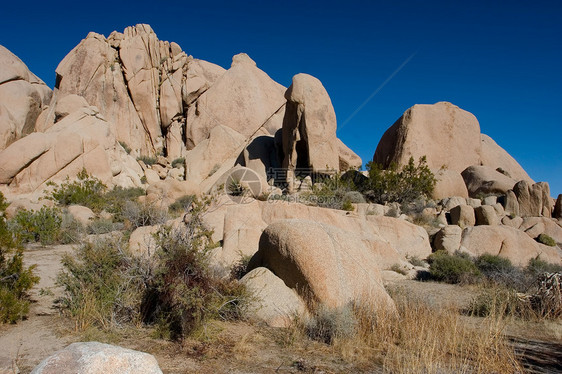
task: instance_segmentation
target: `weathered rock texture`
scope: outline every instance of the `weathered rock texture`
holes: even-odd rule
[[[469,195],[472,197],[489,194],[505,194],[507,191],[512,189],[517,181],[505,175],[490,167],[474,165],[463,170],[461,174],[467,187]]]
[[[388,246],[385,242],[364,241],[345,231],[332,226],[304,220],[283,220],[268,226],[260,240],[260,249],[250,261],[249,268],[266,267],[283,280],[286,285],[296,290],[306,301],[318,302],[330,308],[342,307],[352,302],[362,302],[379,309],[394,310],[394,303],[384,289],[377,262],[378,255],[377,247]]]
[[[0,44],[0,151],[4,148],[22,137],[31,133],[35,130],[35,124],[37,119],[50,100],[52,93],[51,89],[28,69],[26,65],[16,56]]]
[[[495,142],[492,138],[485,134],[481,134],[481,149],[482,165],[490,167],[494,169],[500,169],[507,176],[517,181],[521,180],[525,180],[532,184],[534,183],[524,169],[518,164],[516,160]]]
[[[96,342],[81,342],[74,343],[44,360],[36,367],[32,371],[33,374],[53,374],[70,373],[93,374],[160,374],[162,373],[155,358],[149,354],[120,347]]]

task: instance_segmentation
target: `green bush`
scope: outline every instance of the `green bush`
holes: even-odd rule
[[[562,272],[562,267],[561,265],[549,263],[537,257],[530,260],[525,270],[533,276],[539,275],[543,273],[551,273]]]
[[[349,193],[357,192],[352,180],[348,180],[342,179],[339,173],[331,176],[324,176],[316,183],[312,186],[312,191],[303,195],[310,204],[333,209],[348,210],[353,210],[351,203],[360,198],[355,194],[349,195]]]
[[[141,196],[145,195],[145,190],[139,187],[123,188],[119,186],[115,186],[115,187],[103,195],[103,210],[113,214],[113,220],[116,222],[124,222],[126,218],[124,215],[124,211],[127,204],[131,202],[135,202]]]
[[[480,272],[472,260],[467,256],[460,254],[451,255],[444,251],[437,251],[429,256],[428,259],[430,266],[429,274],[431,279],[448,283],[472,282],[480,276]]]
[[[9,227],[15,238],[18,243],[40,242],[43,245],[48,245],[56,243],[60,240],[61,236],[62,219],[60,210],[56,208],[43,207],[38,211],[34,211],[20,210],[9,222]]]
[[[38,283],[39,278],[33,275],[34,265],[26,268],[23,264],[23,249],[17,245],[13,238],[12,234],[9,230],[5,218],[5,210],[7,206],[3,195],[0,191],[0,323],[14,323],[25,317],[29,309],[29,304],[27,293],[34,284]]]
[[[141,313],[140,307],[147,277],[149,273],[147,264],[129,253],[124,243],[117,240],[108,239],[84,244],[76,251],[75,257],[69,254],[65,255],[62,260],[63,270],[57,277],[57,285],[61,286],[64,290],[63,296],[56,301],[61,310],[75,319],[77,328],[83,330],[91,326],[102,328],[108,328],[126,322],[139,322]]]
[[[133,229],[143,226],[150,226],[165,223],[169,217],[166,209],[156,202],[147,202],[127,201],[123,208],[122,215],[126,223],[130,225]]]
[[[195,196],[193,195],[186,195],[179,198],[173,203],[168,208],[170,213],[174,215],[180,215],[185,213],[188,212],[192,205],[195,200]]]
[[[185,162],[185,158],[184,157],[180,157],[173,160],[171,164],[172,168],[180,167],[184,167]]]
[[[381,165],[371,162],[366,165],[369,173],[369,179],[364,192],[368,199],[376,203],[394,202],[405,203],[416,200],[421,197],[429,197],[433,191],[436,181],[435,177],[427,165],[427,161],[425,155],[418,160],[417,166],[412,156],[407,164],[400,168],[394,163],[385,171]]]
[[[306,324],[306,331],[308,336],[313,339],[328,344],[332,344],[335,340],[353,337],[356,333],[358,329],[358,322],[352,306],[348,305],[338,308],[330,308],[322,305],[316,309],[311,317]]]
[[[48,184],[55,187],[46,198],[56,201],[60,205],[64,206],[75,205],[80,205],[85,206],[95,211],[100,211],[104,203],[103,194],[107,187],[98,179],[89,175],[84,168],[77,176],[77,180],[71,181],[68,179],[60,185],[50,182]]]
[[[547,234],[541,233],[537,239],[538,242],[548,246],[553,246],[553,247],[557,245],[555,240]]]
[[[493,274],[498,273],[509,273],[514,272],[515,268],[509,259],[498,256],[487,254],[483,254],[476,259],[475,264],[481,272],[485,275]]]

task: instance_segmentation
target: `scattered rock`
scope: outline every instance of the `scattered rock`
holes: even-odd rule
[[[68,211],[72,216],[73,218],[84,226],[88,226],[95,217],[94,212],[89,208],[83,206],[77,205],[72,205],[68,207]]]
[[[489,205],[485,205],[478,207],[474,210],[476,218],[476,225],[499,225],[500,221],[497,214],[495,208]]]
[[[484,194],[484,195],[491,194],[505,194],[508,190],[513,189],[516,182],[515,180],[507,176],[488,166],[471,166],[463,170],[461,174],[464,180],[468,190],[469,196],[474,197]]]
[[[457,196],[465,198],[468,198],[468,191],[465,184],[464,180],[462,176],[459,172],[445,169],[440,169],[435,173],[436,183],[432,196],[433,199],[438,200],[446,198],[452,196]]]
[[[475,209],[468,205],[458,205],[451,209],[450,212],[451,224],[461,226],[459,227],[463,228],[476,225]]]
[[[434,246],[436,250],[444,250],[452,254],[460,248],[462,233],[462,228],[456,225],[448,225],[440,230],[434,237]]]

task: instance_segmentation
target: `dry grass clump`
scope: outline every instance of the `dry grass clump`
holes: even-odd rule
[[[484,318],[477,329],[469,324],[461,315],[458,309],[450,308],[435,310],[421,301],[409,299],[401,295],[394,295],[398,313],[380,311],[373,314],[373,308],[355,305],[351,314],[347,308],[328,313],[323,309],[312,318],[316,323],[301,323],[301,331],[330,344],[333,353],[356,365],[360,369],[366,369],[376,366],[382,366],[384,371],[390,373],[491,373],[515,373],[523,370],[503,335],[504,322],[501,313]],[[323,327],[321,334],[310,334],[310,325]],[[322,319],[318,323],[319,315]]]

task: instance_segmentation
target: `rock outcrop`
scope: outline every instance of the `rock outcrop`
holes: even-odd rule
[[[26,65],[16,56],[0,44],[0,151],[15,141],[35,131],[35,124],[38,117],[50,101],[52,93],[51,89],[28,69]]]
[[[530,183],[534,183],[527,173],[512,156],[497,144],[492,138],[485,134],[481,134],[481,161],[482,165],[501,170],[503,174],[517,181],[521,180],[525,180]]]
[[[288,286],[294,289],[308,302],[317,302],[330,308],[343,307],[354,301],[383,310],[394,311],[394,303],[384,289],[378,266],[377,248],[387,246],[385,242],[366,242],[347,232],[332,226],[304,220],[283,220],[268,226],[261,237],[259,250],[250,261],[248,268],[267,267]]]
[[[467,187],[468,192],[470,197],[475,197],[488,194],[504,194],[509,190],[511,190],[517,181],[507,176],[488,166],[482,166],[474,165],[463,170],[461,174]]]

